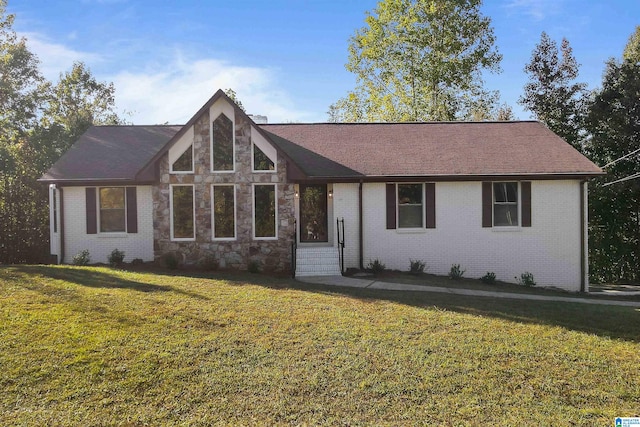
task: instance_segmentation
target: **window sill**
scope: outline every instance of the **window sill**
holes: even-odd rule
[[[279,239],[276,237],[254,237],[253,239],[257,241],[276,241]]]
[[[394,231],[399,234],[423,234],[427,232],[427,228],[398,228]]]
[[[234,170],[212,170],[211,173],[218,174],[231,174],[237,172]]]
[[[235,241],[238,239],[235,237],[231,238],[212,238],[212,241],[215,242],[230,242]]]
[[[277,173],[277,170],[252,170],[252,173],[262,173],[273,174]]]
[[[522,227],[518,226],[493,226],[491,231],[500,232],[520,232],[522,231]]]
[[[111,232],[113,233],[105,232],[101,232],[97,234],[98,238],[126,238],[128,237],[128,233],[124,232]]]
[[[196,239],[194,238],[171,238],[170,241],[175,242],[195,242]]]
[[[181,175],[194,174],[194,171],[192,170],[190,171],[170,171],[170,174],[173,175]]]

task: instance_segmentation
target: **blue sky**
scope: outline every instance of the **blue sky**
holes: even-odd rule
[[[364,24],[365,11],[372,11],[377,2],[373,0],[261,0],[166,1],[162,0],[9,0],[7,11],[16,15],[14,29],[27,38],[30,49],[40,57],[42,71],[50,80],[56,80],[60,72],[69,70],[73,61],[84,61],[99,80],[115,82],[117,108],[130,113],[128,120],[136,124],[185,123],[218,88],[233,88],[249,113],[267,115],[270,122],[326,122],[328,107],[355,86],[354,76],[345,70],[349,37]],[[640,0],[485,0],[481,11],[492,19],[498,49],[503,56],[502,74],[486,76],[486,88],[500,91],[502,101],[512,106],[518,119],[530,118],[516,102],[527,79],[523,69],[544,30],[559,44],[563,36],[568,39],[581,66],[579,79],[593,89],[599,86],[606,59],[620,57],[627,40],[640,22]]]

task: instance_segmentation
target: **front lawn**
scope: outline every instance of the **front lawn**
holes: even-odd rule
[[[612,425],[614,417],[638,415],[640,403],[640,310],[634,308],[468,297],[444,294],[391,292],[306,285],[288,279],[247,274],[179,275],[145,272],[124,272],[106,268],[38,266],[0,266],[0,425],[148,425],[171,424],[198,425],[336,425]]]

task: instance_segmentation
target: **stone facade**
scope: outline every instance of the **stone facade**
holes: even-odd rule
[[[286,163],[282,156],[278,156],[276,172],[252,172],[252,162],[251,123],[236,110],[235,117],[235,171],[231,173],[211,173],[211,158],[210,127],[213,120],[207,111],[194,122],[194,139],[193,144],[194,174],[170,174],[168,153],[159,160],[160,183],[153,187],[154,256],[157,261],[168,253],[174,253],[183,264],[192,265],[214,258],[220,268],[247,269],[252,262],[258,263],[262,271],[289,271],[291,267],[291,244],[293,240],[295,224],[294,184],[287,182]],[[195,241],[172,241],[170,233],[170,184],[193,184],[195,189]],[[236,239],[227,241],[212,240],[212,220],[211,189],[213,184],[234,184],[236,189]],[[277,188],[277,240],[258,240],[253,238],[253,191],[251,185],[255,183],[274,183]]]

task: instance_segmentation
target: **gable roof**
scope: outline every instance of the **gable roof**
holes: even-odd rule
[[[273,142],[286,152],[308,178],[355,178],[411,177],[454,178],[493,176],[590,176],[602,174],[602,170],[542,124],[534,121],[513,122],[442,122],[420,123],[354,123],[288,124],[258,125],[272,137]]]
[[[256,125],[222,90],[218,90],[192,117],[185,125],[161,126],[95,126],[88,129],[73,146],[39,181],[68,184],[95,182],[151,183],[156,179],[153,167],[157,161],[218,99],[223,98],[278,150],[289,162],[292,179],[350,181],[366,179],[372,180],[390,178],[406,179],[421,177],[433,179],[476,179],[482,177],[586,177],[603,174],[602,170],[539,122],[530,121],[508,122],[354,123],[282,124],[268,124]]]
[[[137,180],[137,176],[145,167],[150,159],[154,157],[183,126],[91,126],[67,152],[44,174],[40,181],[45,182],[63,182],[67,183],[93,181],[116,181],[133,182]]]

